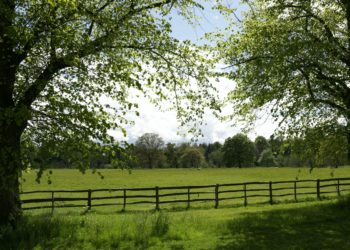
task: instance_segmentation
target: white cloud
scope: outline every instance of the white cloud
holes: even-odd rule
[[[126,126],[127,136],[123,137],[122,133],[115,131],[110,133],[118,139],[123,139],[131,142],[135,142],[139,136],[145,133],[158,133],[163,138],[165,142],[179,142],[190,141],[191,136],[184,137],[178,134],[180,127],[176,119],[176,115],[175,111],[160,111],[155,105],[151,103],[144,97],[140,97],[136,100],[139,105],[140,116],[130,115],[130,119],[134,120],[134,124]],[[201,127],[204,137],[202,138],[198,138],[198,142],[213,142],[217,141],[224,142],[225,139],[238,133],[241,131],[241,127],[233,126],[236,121],[221,121],[217,118],[207,109],[203,120],[205,124]],[[254,129],[247,135],[253,140],[256,136],[261,135],[268,137],[272,134],[276,127],[269,116],[264,115],[257,121]],[[223,98],[234,88],[235,84],[234,82],[225,78],[219,78],[219,83],[214,80],[219,92],[219,96]]]

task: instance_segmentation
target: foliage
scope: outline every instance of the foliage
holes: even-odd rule
[[[221,149],[217,149],[217,150],[211,152],[208,156],[209,163],[213,164],[216,167],[224,167],[224,155],[222,150]]]
[[[237,82],[236,89],[228,96],[234,105],[234,116],[244,117],[249,122],[257,116],[259,110],[269,110],[273,117],[282,124],[281,129],[285,129],[291,134],[301,136],[306,128],[310,127],[340,124],[344,126],[343,132],[348,141],[348,154],[350,159],[350,87],[349,83],[350,75],[349,71],[350,65],[350,3],[346,1],[321,0],[317,1],[307,0],[286,1],[272,0],[246,0],[249,7],[242,20],[237,20],[234,16],[234,11],[223,5],[219,7],[231,23],[230,32],[225,38],[219,37],[218,48],[226,62],[232,69],[229,76]]]
[[[265,149],[265,150],[261,152],[259,159],[257,161],[258,166],[270,167],[277,166],[277,164],[275,158],[275,157],[272,152],[271,149]]]
[[[141,165],[150,168],[152,168],[160,165],[162,158],[162,150],[164,146],[164,142],[163,140],[158,134],[154,133],[148,133],[144,134],[138,138],[135,144],[136,151],[138,156],[139,162]]]
[[[346,139],[341,131],[341,127],[325,129],[326,128],[315,128],[305,130],[303,137],[292,137],[288,138],[272,136],[268,140],[262,136],[258,136],[255,140],[254,144],[255,148],[255,166],[300,167],[326,167],[330,166],[335,167],[342,166],[347,164],[346,155]],[[153,150],[143,148],[139,145],[129,144],[127,149],[120,150],[116,147],[90,142],[89,164],[92,169],[105,168],[149,168],[149,157],[151,157],[152,167],[179,168],[190,165],[181,160],[181,156],[185,154],[189,149],[194,148],[198,149],[203,154],[210,152],[207,157],[203,159],[201,166],[206,167],[226,167],[222,145],[218,142],[198,145],[186,143],[179,144],[171,143]],[[77,168],[82,170],[70,157],[66,157],[65,150],[57,147],[53,156],[46,154],[46,148],[40,148],[33,145],[31,148],[31,166],[36,169],[41,168]],[[39,171],[40,177],[43,173]],[[264,150],[258,154],[263,148]]]
[[[332,135],[334,136],[329,136],[320,142],[320,144],[318,152],[318,165],[325,166],[329,166],[336,167],[336,168],[342,165],[346,165],[347,161],[346,150],[346,144],[347,146],[346,138],[343,136],[336,136]]]
[[[209,81],[210,71],[214,60],[209,59],[209,52],[192,44],[188,41],[179,41],[171,36],[171,26],[168,15],[174,9],[187,20],[193,20],[192,9],[202,7],[194,0],[95,1],[57,1],[47,0],[15,1],[0,1],[0,195],[0,224],[13,220],[19,215],[18,180],[22,169],[29,166],[32,146],[44,148],[49,158],[55,156],[55,148],[59,147],[65,150],[65,156],[72,162],[77,162],[83,172],[90,164],[89,152],[95,149],[91,142],[114,146],[109,150],[116,155],[127,147],[123,142],[115,142],[110,131],[115,130],[125,135],[125,125],[131,122],[127,114],[138,114],[135,97],[143,95],[161,107],[164,101],[170,102],[170,108],[174,109],[181,124],[191,132],[198,132],[195,126],[203,116],[205,107],[215,107],[216,90]]]
[[[255,153],[255,148],[254,144],[246,135],[242,134],[238,134],[230,138],[226,139],[222,149],[224,153],[224,161],[226,166],[233,167],[249,167],[254,165]]]
[[[187,41],[179,41],[171,37],[171,26],[166,16],[173,8],[186,18],[194,18],[189,9],[201,6],[191,0],[171,1],[146,0],[135,2],[126,2],[114,1],[103,3],[99,1],[33,1],[8,1],[1,4],[1,21],[0,26],[1,56],[0,61],[2,68],[0,80],[0,132],[4,133],[9,129],[16,130],[21,140],[23,162],[29,165],[30,161],[31,145],[45,149],[48,157],[55,156],[55,147],[66,148],[65,154],[69,161],[79,162],[82,168],[88,166],[91,140],[114,146],[122,151],[126,146],[121,142],[115,142],[108,132],[118,130],[125,134],[124,125],[130,122],[125,115],[130,112],[138,114],[134,96],[145,95],[159,105],[166,100],[171,100],[172,107],[176,109],[178,117],[184,126],[202,116],[204,106],[213,104],[214,90],[208,80],[210,63],[204,51]],[[195,84],[197,88],[188,88]]]
[[[203,153],[199,148],[193,147],[190,147],[186,148],[181,156],[180,160],[181,164],[182,167],[191,168],[198,168],[202,166],[205,161],[205,159]]]
[[[213,152],[218,150],[222,148],[222,144],[219,142],[216,142],[212,143],[205,144],[207,143],[205,143],[198,145],[204,149],[204,152],[206,161],[209,161],[209,155]]]
[[[262,136],[257,136],[254,141],[254,142],[256,149],[256,158],[259,159],[259,156],[260,158],[262,152],[268,148],[269,148],[269,144],[266,138]]]
[[[167,143],[165,148],[164,151],[164,155],[166,156],[167,166],[170,167],[176,168],[180,167],[179,161],[180,153],[178,149],[179,148],[175,146],[177,145],[173,143]]]

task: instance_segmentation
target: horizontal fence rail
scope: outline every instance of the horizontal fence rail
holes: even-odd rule
[[[249,201],[255,201],[252,203],[261,203],[256,200],[263,198],[263,202],[273,204],[279,199],[288,197],[296,201],[301,198],[309,197],[313,197],[320,200],[324,197],[329,196],[339,196],[350,191],[350,177],[348,178],[337,178],[310,180],[304,180],[257,182],[252,182],[210,185],[179,186],[136,188],[89,189],[79,190],[40,190],[21,192],[22,209],[26,210],[41,209],[46,208],[52,211],[57,208],[84,207],[90,209],[93,207],[108,206],[121,206],[124,211],[127,205],[136,205],[145,204],[152,205],[158,211],[161,205],[181,203],[186,204],[186,208],[190,208],[191,204],[197,202],[211,202],[216,209],[221,202],[231,201],[247,206]],[[67,197],[67,193],[74,196]],[[100,203],[104,201],[107,203]]]

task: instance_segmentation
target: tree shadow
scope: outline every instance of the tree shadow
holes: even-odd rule
[[[328,204],[292,209],[284,209],[245,215],[240,219],[235,219],[229,222],[224,234],[220,238],[219,242],[216,248],[217,250],[234,249],[350,249],[350,199],[345,199],[333,204]]]

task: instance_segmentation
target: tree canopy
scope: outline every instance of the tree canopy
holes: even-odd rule
[[[231,67],[230,77],[236,81],[236,87],[229,97],[235,107],[234,115],[244,116],[248,120],[254,119],[257,110],[269,110],[276,120],[280,122],[287,131],[294,134],[301,134],[309,127],[341,124],[350,145],[350,1],[343,0],[335,1],[331,0],[245,0],[249,7],[242,20],[236,18],[231,14],[235,11],[221,5],[221,9],[231,20],[230,34],[223,40],[218,41],[218,47],[227,64]],[[350,146],[348,152],[350,159]]]
[[[205,161],[205,159],[203,153],[204,152],[201,152],[200,148],[194,147],[187,147],[182,154],[180,159],[181,165],[182,167],[191,168],[200,168]]]
[[[32,148],[39,145],[45,145],[46,152],[54,154],[54,148],[58,145],[64,145],[67,155],[72,153],[72,159],[80,163],[82,168],[88,166],[89,150],[99,143],[112,147],[116,144],[114,151],[120,150],[124,147],[115,141],[108,131],[120,129],[125,134],[124,125],[129,122],[126,115],[129,111],[137,113],[137,103],[129,97],[130,93],[136,95],[143,95],[160,105],[163,100],[168,100],[177,111],[177,115],[183,126],[203,116],[204,108],[215,104],[215,90],[208,80],[210,61],[205,52],[189,42],[176,40],[171,35],[171,26],[167,16],[174,8],[185,18],[192,18],[191,9],[201,7],[193,0],[167,0],[111,1],[43,0],[17,1],[9,0],[0,2],[0,194],[0,224],[15,216],[18,205],[18,177],[25,161]],[[92,145],[91,141],[99,142]]]
[[[246,135],[242,134],[237,134],[232,137],[226,139],[222,149],[223,153],[223,158],[226,166],[233,167],[250,167],[254,165],[255,153],[255,145]]]
[[[146,133],[144,134],[138,138],[135,144],[136,150],[139,156],[140,161],[141,164],[146,166],[150,168],[156,167],[159,160],[162,154],[161,155],[161,150],[162,150],[164,146],[164,142],[163,140],[158,134],[154,133]]]

